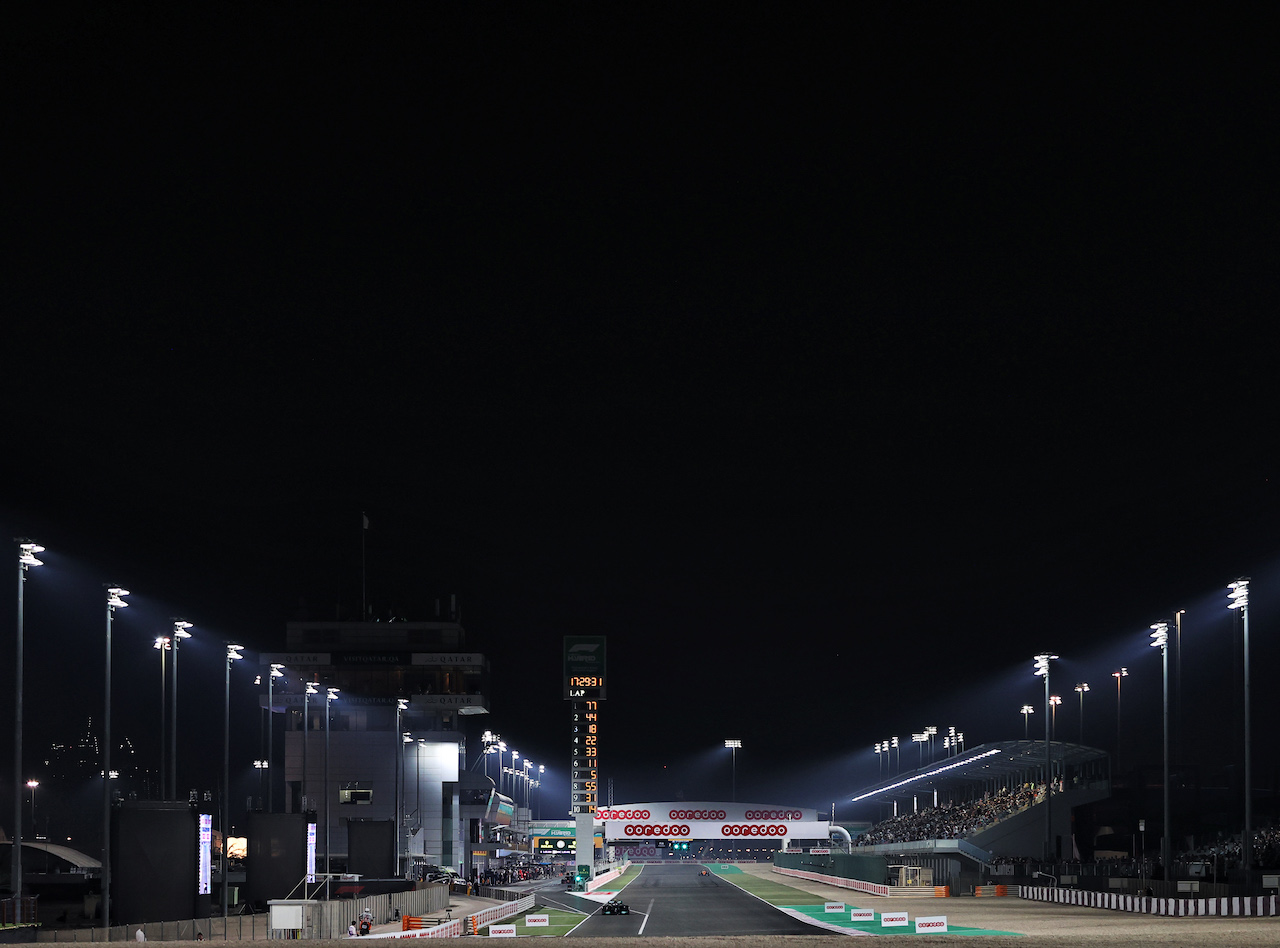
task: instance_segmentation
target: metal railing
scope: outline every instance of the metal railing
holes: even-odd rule
[[[15,897],[0,899],[0,924],[9,925],[35,924],[36,920],[36,896]]]

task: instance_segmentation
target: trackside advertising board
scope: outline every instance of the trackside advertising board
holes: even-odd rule
[[[684,839],[781,841],[785,839],[826,839],[830,831],[829,820],[819,817],[816,808],[801,808],[770,804],[677,801],[669,802],[627,804],[597,809],[595,818],[605,824],[606,834],[611,841],[622,842],[650,839]]]
[[[947,916],[934,916],[932,917],[917,917],[915,921],[915,930],[916,934],[945,933],[948,931]]]

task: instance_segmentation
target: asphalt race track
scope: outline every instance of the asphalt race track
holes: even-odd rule
[[[640,875],[624,889],[618,898],[630,906],[631,915],[601,916],[597,904],[594,914],[572,932],[570,936],[608,937],[644,935],[658,937],[712,935],[805,935],[825,934],[822,930],[791,917],[713,874],[700,876],[701,864],[646,865]]]

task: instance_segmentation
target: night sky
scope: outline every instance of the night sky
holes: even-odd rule
[[[0,524],[49,548],[26,585],[27,761],[102,715],[103,582],[135,592],[115,622],[113,730],[154,758],[159,740],[158,635],[179,615],[196,624],[181,656],[180,787],[220,783],[223,641],[280,651],[288,619],[358,614],[364,511],[368,594],[375,616],[427,619],[456,593],[470,646],[492,660],[492,712],[473,729],[490,728],[549,771],[540,813],[565,816],[569,746],[559,664],[563,635],[608,635],[611,682],[600,755],[617,801],[727,799],[732,775],[724,739],[738,737],[737,798],[858,812],[846,801],[878,774],[873,744],[921,730],[957,726],[971,745],[1023,736],[1022,705],[1044,701],[1031,657],[1057,651],[1058,738],[1079,739],[1076,681],[1087,680],[1085,743],[1115,749],[1115,668],[1124,665],[1122,765],[1159,763],[1160,662],[1147,628],[1184,607],[1182,760],[1218,776],[1239,758],[1239,653],[1224,584],[1251,575],[1257,780],[1273,784],[1277,758],[1260,722],[1276,666],[1280,584],[1276,368],[1278,79],[1266,28],[1237,12],[1178,20],[1075,11],[849,7],[738,3],[712,11],[646,4],[627,12],[580,4],[456,8],[137,5],[66,7],[6,25],[5,429]],[[233,771],[260,755],[253,668],[236,668]],[[0,774],[11,774],[11,735],[0,727]],[[0,648],[13,655],[12,584]],[[11,777],[3,778],[0,825],[10,822]]]

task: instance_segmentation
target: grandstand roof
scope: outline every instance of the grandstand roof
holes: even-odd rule
[[[1027,780],[1043,769],[1045,750],[1044,741],[1017,740],[984,744],[951,757],[936,760],[912,771],[892,775],[854,795],[854,802],[879,797],[905,796],[923,789],[966,789],[976,784],[985,785],[992,781]],[[1071,768],[1090,763],[1105,764],[1109,758],[1105,751],[1083,745],[1063,742],[1052,742],[1050,752],[1054,764]]]

